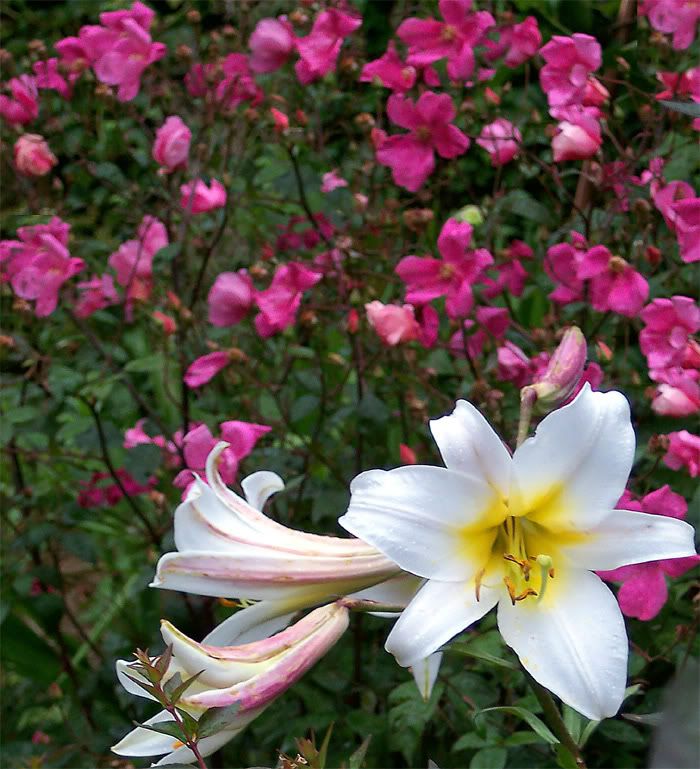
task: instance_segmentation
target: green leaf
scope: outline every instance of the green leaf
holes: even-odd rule
[[[317,762],[320,769],[324,769],[326,762],[327,754],[331,736],[333,731],[333,725],[335,724],[331,723],[327,730],[324,738],[320,748],[318,752]]]
[[[448,652],[454,652],[461,655],[484,661],[499,667],[512,670],[518,669],[514,663],[496,656],[488,652],[482,651],[475,647],[469,642],[466,643],[458,642],[452,644],[444,650]]]
[[[131,449],[126,452],[124,466],[127,471],[134,479],[138,484],[145,484],[148,480],[158,468],[162,461],[162,452],[159,447],[151,444],[140,444]]]
[[[164,707],[168,705],[167,701],[162,692],[158,688],[152,684],[132,676],[125,673],[126,677],[128,678],[142,689],[150,694]]]
[[[164,689],[170,698],[171,702],[176,703],[178,702],[186,691],[199,677],[204,671],[199,671],[199,672],[188,678],[183,682],[178,672],[165,684]]]
[[[655,727],[659,726],[662,720],[662,713],[658,712],[653,713],[644,714],[624,713],[621,714],[622,717],[632,722],[647,726]]]
[[[154,256],[154,260],[161,262],[170,262],[179,255],[181,248],[181,243],[172,243],[158,250]]]
[[[192,717],[188,712],[176,706],[176,710],[182,721],[188,735],[195,736],[195,733],[199,739],[199,729],[197,720]]]
[[[92,172],[95,177],[101,180],[106,181],[117,187],[123,187],[127,184],[127,180],[121,170],[114,163],[106,162],[102,162],[94,165],[91,169]]]
[[[158,354],[135,358],[129,361],[124,368],[125,371],[132,373],[147,373],[156,370],[162,370],[162,356]]]
[[[542,720],[537,716],[524,708],[515,706],[498,706],[484,709],[475,714],[474,719],[475,722],[485,714],[497,712],[516,716],[525,721],[538,736],[545,742],[552,745],[558,744],[559,740],[554,735]]]
[[[557,765],[563,769],[578,769],[578,765],[573,755],[565,746],[560,744],[556,748]]]
[[[452,752],[468,749],[482,748],[488,745],[488,742],[481,736],[474,732],[469,732],[469,733],[462,735],[455,743],[452,748]]]
[[[470,762],[470,769],[503,769],[506,764],[508,751],[504,748],[498,747],[490,747],[481,749],[475,754]]]
[[[182,741],[184,737],[181,725],[174,721],[166,721],[148,725],[143,723],[133,722],[138,726],[145,729],[172,737],[180,741]]]
[[[700,117],[700,103],[690,102],[680,102],[676,101],[660,100],[660,103],[669,109],[695,118]]]
[[[372,739],[372,735],[368,735],[359,747],[349,756],[348,763],[348,769],[359,769],[362,765],[368,748]]]
[[[160,681],[168,668],[172,657],[172,644],[169,644],[163,653],[159,656],[154,665],[159,674],[159,679]],[[180,676],[177,672],[175,675]]]
[[[614,720],[606,720],[600,724],[598,732],[611,740],[624,743],[628,745],[641,745],[646,742],[642,734],[630,724],[622,721]]]
[[[199,720],[197,735],[198,739],[214,735],[234,725],[238,719],[238,712],[240,708],[238,702],[228,706],[219,708],[212,708],[206,711]]]
[[[548,224],[551,220],[551,210],[537,201],[528,193],[522,190],[513,190],[503,197],[499,203],[499,207],[516,215],[540,224]]]

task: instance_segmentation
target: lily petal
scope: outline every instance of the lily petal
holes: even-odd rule
[[[626,565],[695,555],[694,528],[684,521],[665,516],[625,510],[613,510],[611,514],[606,518],[581,541],[562,549],[574,566],[593,570],[610,570]]]
[[[501,440],[478,410],[470,402],[458,400],[452,414],[430,421],[430,429],[439,448],[446,467],[459,472],[485,477],[492,486],[505,496],[509,492],[512,459],[508,450]]]
[[[442,652],[436,652],[423,659],[415,662],[411,667],[411,672],[422,697],[426,702],[430,699],[434,685],[438,675],[441,662],[443,656]]]
[[[614,595],[594,573],[581,570],[570,570],[563,573],[558,570],[556,579],[541,603],[530,599],[513,605],[505,597],[498,605],[498,625],[505,642],[515,651],[526,670],[541,684],[587,718],[599,720],[615,715],[622,703],[626,682],[628,645],[623,618]]]
[[[205,738],[199,741],[197,746],[202,757],[207,757],[215,752],[241,732],[262,710],[262,708],[252,715],[249,713],[242,715],[237,721],[236,726],[232,729],[227,729]],[[182,746],[155,762],[152,766],[166,766],[170,764],[194,763],[197,759],[189,748]],[[171,737],[171,747],[173,741]]]
[[[284,482],[280,476],[273,472],[269,471],[258,471],[248,476],[241,481],[241,486],[244,492],[247,502],[256,509],[261,511],[269,497],[278,492],[283,490],[285,486]]]
[[[266,638],[287,626],[296,612],[300,608],[297,601],[268,601],[259,602],[233,614],[217,626],[201,642],[211,646],[228,646],[240,643],[248,643]]]
[[[385,648],[396,657],[398,663],[404,667],[413,666],[433,653],[449,640],[485,615],[497,603],[501,593],[500,588],[492,588],[485,585],[481,586],[479,600],[477,600],[474,579],[460,583],[450,582],[428,581],[401,615],[388,637]]]
[[[169,752],[173,749],[174,737],[145,729],[140,726],[131,731],[111,749],[116,755],[129,756],[153,756]],[[174,720],[172,716],[164,710],[142,723],[150,725]]]
[[[590,385],[586,384],[572,403],[549,414],[538,426],[535,436],[525,441],[516,451],[513,459],[515,488],[511,496],[519,497],[517,506],[530,520],[554,531],[589,530],[607,516],[623,493],[633,462],[635,438],[630,419],[629,405],[623,394],[616,392],[591,392]]]
[[[168,553],[159,560],[155,577],[150,586],[211,596],[277,600],[296,597],[308,599],[307,606],[323,598],[342,595],[370,586],[395,575],[398,569],[394,563],[380,554],[346,558],[334,556],[308,556],[301,558],[296,554],[272,551],[247,545],[233,545],[226,553],[193,551]]]
[[[348,512],[338,520],[346,530],[377,548],[405,570],[423,577],[448,581],[463,581],[483,567],[483,555],[488,554],[495,537],[495,526],[505,518],[505,510],[485,479],[438,467],[415,465],[402,467],[389,471],[373,470],[360,474],[351,484],[351,498]]]

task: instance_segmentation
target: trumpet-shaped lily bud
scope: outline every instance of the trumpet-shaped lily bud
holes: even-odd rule
[[[207,709],[238,705],[238,710],[233,720],[221,731],[198,741],[198,749],[203,757],[211,754],[239,733],[275,699],[290,687],[332,647],[348,627],[348,611],[337,602],[317,609],[287,629],[263,640],[231,646],[213,646],[195,642],[166,621],[162,621],[161,634],[173,651],[161,684],[165,683],[178,673],[183,680],[199,674],[179,699],[177,706],[198,720]],[[194,761],[195,757],[191,750],[169,736],[138,727],[112,748],[115,753],[126,756],[147,756],[168,753],[156,765]],[[125,661],[118,661],[116,674],[128,692],[153,699],[138,684],[141,675]],[[162,711],[145,723],[149,725],[173,719],[167,711]]]
[[[246,478],[242,485],[248,501],[238,496],[223,483],[217,468],[218,459],[228,444],[221,442],[210,453],[206,466],[207,484],[196,478],[185,500],[175,511],[175,542],[178,552],[168,553],[160,559],[152,586],[218,597],[283,600],[289,602],[288,612],[383,582],[399,572],[397,565],[361,540],[314,535],[290,529],[270,519],[260,511],[269,496],[285,486],[275,473],[260,472]]]
[[[526,394],[525,391],[534,392],[536,397],[535,404],[536,410],[542,413],[548,412],[566,402],[573,394],[581,379],[587,356],[587,347],[585,338],[580,329],[574,326],[567,329],[564,334],[544,373],[534,383],[523,390],[523,398]]]

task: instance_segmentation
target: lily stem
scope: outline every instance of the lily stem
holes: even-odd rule
[[[586,769],[586,764],[577,743],[569,732],[559,711],[549,692],[542,686],[526,671],[524,671],[525,676],[536,697],[544,712],[545,719],[555,735],[559,739],[561,743],[572,755],[579,769]]]

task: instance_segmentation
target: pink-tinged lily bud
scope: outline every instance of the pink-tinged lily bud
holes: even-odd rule
[[[172,647],[172,655],[161,686],[178,673],[183,681],[197,674],[197,680],[185,691],[177,706],[198,720],[207,709],[238,705],[238,710],[233,720],[221,732],[202,739],[197,745],[202,756],[210,755],[239,733],[272,702],[301,678],[336,642],[348,627],[348,610],[337,602],[315,610],[287,629],[261,640],[229,646],[215,646],[193,641],[168,622],[162,622],[161,631],[165,642]],[[167,735],[163,735],[138,727],[111,749],[120,756],[139,756],[169,754],[158,763],[187,762],[195,759],[190,750]],[[116,674],[129,693],[151,698],[133,679],[140,680],[142,676],[124,661],[118,661]],[[167,712],[163,711],[145,723],[149,724],[173,719]]]
[[[179,116],[170,116],[161,127],[157,129],[153,150],[153,159],[162,166],[161,173],[168,173],[187,165],[191,139],[191,131]]]
[[[59,162],[42,136],[35,134],[23,134],[14,145],[14,160],[17,171],[25,176],[45,176]]]
[[[566,402],[574,392],[582,376],[587,356],[587,347],[585,338],[580,329],[574,326],[566,330],[558,347],[550,360],[546,370],[534,383],[525,389],[534,392],[536,396],[535,409],[541,413],[551,411]]]

